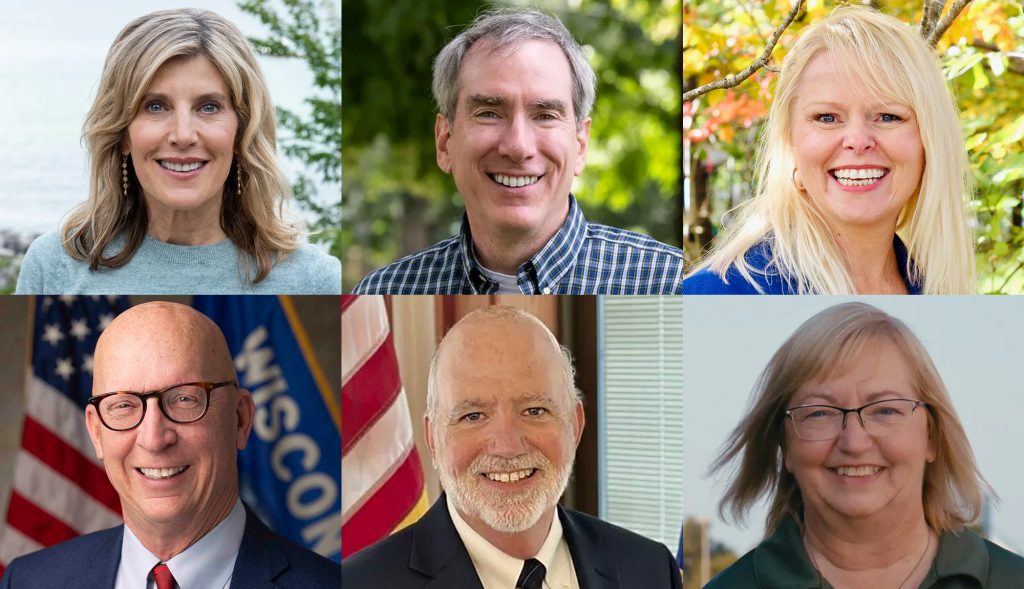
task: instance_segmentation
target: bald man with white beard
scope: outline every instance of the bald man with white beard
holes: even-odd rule
[[[681,576],[669,551],[658,543],[598,519],[557,506],[571,474],[575,454],[585,423],[583,407],[575,389],[570,359],[544,324],[524,311],[506,307],[493,307],[468,314],[448,332],[436,351],[430,370],[425,428],[426,442],[445,492],[419,522],[346,559],[341,566],[345,589],[542,589],[681,589]]]

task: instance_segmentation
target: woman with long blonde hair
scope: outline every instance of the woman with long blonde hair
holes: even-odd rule
[[[712,250],[684,280],[684,294],[963,294],[975,292],[974,255],[966,205],[972,187],[967,155],[956,110],[934,51],[910,26],[868,7],[838,7],[829,17],[807,29],[784,60],[759,149],[756,196],[740,207]]]
[[[340,261],[302,242],[301,228],[284,219],[284,203],[291,190],[277,160],[275,113],[264,79],[246,38],[233,24],[213,12],[191,9],[161,10],[135,19],[121,31],[109,51],[94,102],[86,118],[83,134],[90,158],[90,196],[69,215],[60,231],[44,234],[33,243],[25,257],[17,287],[17,293],[66,294],[97,293],[257,293],[340,294]]]

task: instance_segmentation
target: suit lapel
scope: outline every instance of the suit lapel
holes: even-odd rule
[[[124,525],[103,532],[102,541],[96,543],[96,547],[87,560],[91,565],[80,567],[78,577],[79,581],[78,586],[85,587],[103,587],[112,589],[115,587],[117,572],[119,568],[124,530]]]
[[[271,589],[279,586],[272,580],[289,567],[290,563],[283,551],[273,549],[276,541],[271,533],[255,514],[246,507],[246,521],[242,540],[232,573],[232,580],[230,585],[231,589]]]
[[[582,526],[575,515],[558,506],[558,515],[562,524],[564,536],[569,548],[577,578],[581,589],[620,589],[619,571],[614,556],[604,553],[600,536],[588,533],[586,529]]]
[[[432,578],[422,589],[448,589],[456,587],[460,589],[484,589],[468,553],[448,513],[446,498],[443,494],[417,523],[413,529],[413,536],[410,554],[409,568]]]

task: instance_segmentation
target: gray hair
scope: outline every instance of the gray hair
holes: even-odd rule
[[[514,51],[530,40],[543,40],[552,42],[560,47],[568,60],[572,77],[571,88],[573,107],[577,128],[589,116],[594,104],[596,92],[596,76],[585,55],[581,46],[558,19],[534,9],[503,8],[485,12],[478,16],[469,27],[457,36],[444,47],[434,61],[432,91],[439,111],[449,122],[453,122],[457,104],[462,62],[473,45],[480,40],[488,40],[493,44],[491,51]]]
[[[539,319],[519,308],[503,306],[494,306],[481,309],[468,314],[459,321],[456,325],[469,318],[484,316],[507,319],[527,319],[541,324],[553,343],[560,350],[562,372],[565,385],[565,390],[568,404],[571,408],[576,402],[582,402],[582,395],[575,385],[575,371],[570,351],[564,346],[560,345],[551,333]],[[432,423],[436,423],[438,400],[437,372],[444,339],[433,352],[428,375],[426,415]]]

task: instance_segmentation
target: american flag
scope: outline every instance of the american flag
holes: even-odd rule
[[[85,425],[84,408],[92,390],[92,355],[99,335],[118,313],[130,305],[125,297],[63,297],[34,297],[34,312],[30,322],[31,348],[26,377],[25,413],[21,447],[17,456],[6,522],[0,542],[0,574],[14,558],[86,533],[122,524],[120,502],[93,450]]]
[[[400,375],[384,300],[378,296],[342,296],[342,559],[415,521],[426,511],[427,503],[420,460],[414,442],[410,414]]]

